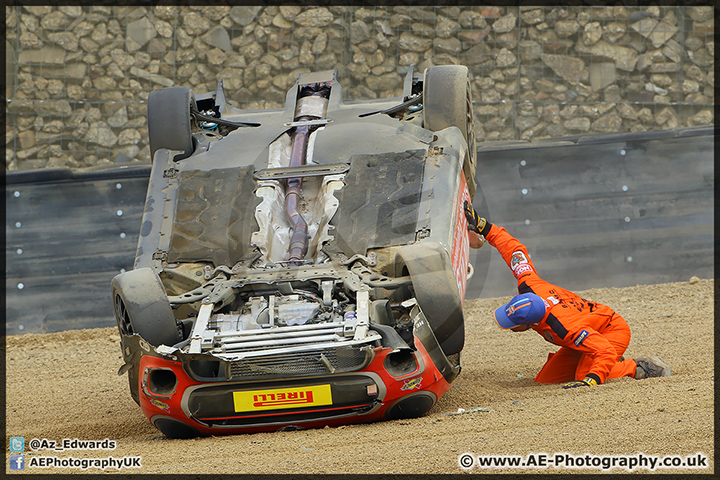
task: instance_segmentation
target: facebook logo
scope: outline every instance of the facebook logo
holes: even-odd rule
[[[25,466],[25,455],[10,455],[10,469],[13,470],[24,470]]]
[[[10,439],[10,443],[9,447],[10,451],[15,452],[23,452],[25,443],[24,437],[11,437]]]

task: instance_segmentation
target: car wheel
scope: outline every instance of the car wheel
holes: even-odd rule
[[[464,317],[462,304],[451,263],[451,259],[448,252],[440,243],[418,243],[401,247],[397,252],[397,258],[407,269],[411,277],[414,293],[416,300],[445,355],[452,355],[461,351],[464,345]]]
[[[186,158],[194,152],[194,143],[191,131],[192,118],[190,112],[192,107],[196,107],[195,98],[190,88],[177,86],[155,90],[148,95],[148,129],[151,154],[151,160],[153,159],[156,151],[163,148],[173,150],[180,150],[182,153],[176,155],[174,159],[176,161]]]
[[[151,268],[144,267],[117,275],[112,281],[112,295],[117,323],[121,336],[139,335],[146,341],[155,347],[162,344],[170,346],[174,345],[182,339],[181,330],[174,316],[164,288],[159,278]]]
[[[139,396],[139,388],[138,384],[139,378],[138,369],[139,368],[135,367],[128,370],[128,378],[129,388],[131,393],[131,397],[136,404],[140,405]]]
[[[465,163],[466,175],[471,198],[474,197],[477,148],[474,127],[474,117],[470,81],[467,67],[458,65],[446,65],[426,68],[423,83],[423,114],[424,128],[436,131],[452,126],[458,127],[463,134],[468,146],[468,156]]]

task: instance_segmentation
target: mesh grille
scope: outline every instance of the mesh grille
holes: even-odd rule
[[[343,348],[329,348],[318,351],[270,355],[231,362],[230,370],[233,381],[245,378],[270,378],[306,376],[331,373],[326,366],[328,362],[334,370],[332,373],[341,373],[354,371],[364,368],[369,362],[372,356],[367,351],[359,348],[347,347]],[[322,361],[322,355],[327,361]]]

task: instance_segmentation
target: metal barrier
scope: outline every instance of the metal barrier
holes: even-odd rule
[[[617,287],[688,280],[693,274],[705,279],[714,277],[714,127],[696,128],[624,134],[567,137],[539,142],[487,142],[479,145],[477,182],[482,195],[475,196],[478,213],[503,226],[526,245],[542,278],[575,291],[604,286]],[[83,171],[52,169],[7,174],[6,182],[6,333],[47,332],[115,325],[110,296],[110,281],[114,275],[133,266],[150,167],[125,167]],[[516,292],[515,280],[495,249],[487,246],[470,254],[477,269],[468,286],[467,298],[509,296]]]

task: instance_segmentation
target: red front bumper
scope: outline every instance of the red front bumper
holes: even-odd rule
[[[400,374],[392,365],[394,360],[390,348],[376,347],[373,360],[364,369],[349,373],[309,377],[301,377],[247,382],[217,381],[200,382],[190,377],[181,362],[148,355],[142,356],[139,366],[139,402],[144,414],[156,427],[169,437],[186,438],[201,435],[216,435],[259,432],[293,428],[315,428],[420,416],[426,413],[452,385],[445,378],[420,340],[416,336],[415,367]]]

